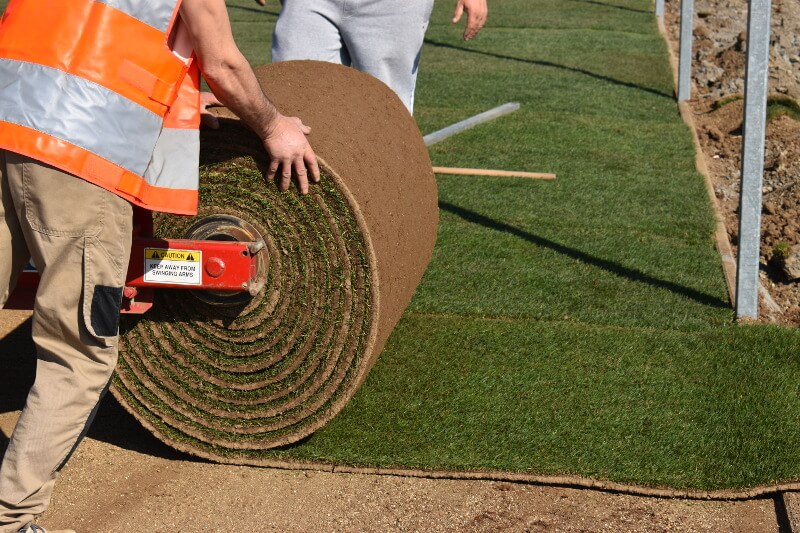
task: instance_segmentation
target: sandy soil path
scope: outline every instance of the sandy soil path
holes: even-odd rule
[[[768,498],[737,502],[701,501],[649,498],[578,489],[497,482],[441,480],[228,466],[200,461],[171,450],[149,435],[109,397],[105,402],[93,429],[60,477],[52,505],[40,521],[49,528],[72,527],[80,533],[201,532],[243,531],[254,532],[370,532],[375,531],[468,532],[663,532],[787,532],[778,500]],[[0,378],[0,450],[4,449],[24,399],[26,383],[32,378],[33,347],[30,338],[29,312],[0,311],[0,355],[5,361]]]

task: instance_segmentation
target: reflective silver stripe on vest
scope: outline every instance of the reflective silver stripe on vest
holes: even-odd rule
[[[155,148],[152,159],[143,177],[148,184],[164,188],[197,190],[199,183],[199,154],[200,148],[199,129],[183,129],[163,128]]]
[[[177,1],[175,0],[95,0],[99,3],[102,3],[121,11],[163,32],[167,32]],[[132,42],[131,46],[136,46]]]
[[[31,128],[68,142],[102,157],[138,175],[142,175],[147,165],[161,129],[162,118],[147,109],[99,85],[56,69],[35,64],[0,58],[0,120]]]

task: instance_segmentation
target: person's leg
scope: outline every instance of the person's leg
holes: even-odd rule
[[[21,230],[9,188],[6,170],[6,154],[5,150],[0,150],[0,310],[4,306],[15,285],[17,277],[29,258],[29,254]]]
[[[33,336],[37,351],[36,379],[12,436],[0,470],[0,533],[15,532],[47,508],[56,478],[88,428],[117,361],[119,311],[130,252],[132,225],[132,209],[129,203],[95,185],[27,158],[8,152],[6,156],[9,188],[26,241],[41,276],[33,315]]]
[[[315,60],[348,65],[350,64],[349,54],[342,41],[338,26],[348,0],[282,0],[282,8],[273,33],[272,48],[272,62],[295,60]]]
[[[399,96],[410,112],[413,112],[414,97],[417,73],[424,38],[433,5],[433,0],[351,0],[351,6],[341,24],[342,37],[351,58],[351,63],[354,68],[368,73],[384,82]]]

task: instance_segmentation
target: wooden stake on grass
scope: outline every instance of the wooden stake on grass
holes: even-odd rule
[[[433,172],[439,174],[466,175],[500,177],[516,177],[533,179],[552,180],[556,179],[556,175],[551,173],[541,173],[487,169],[458,168],[456,167],[433,167]]]

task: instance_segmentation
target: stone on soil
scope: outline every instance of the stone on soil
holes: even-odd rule
[[[795,280],[800,279],[800,245],[793,246],[787,259],[785,260],[783,268],[784,272],[790,280]]]

